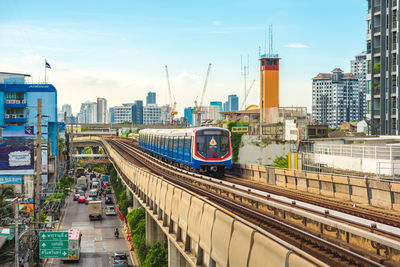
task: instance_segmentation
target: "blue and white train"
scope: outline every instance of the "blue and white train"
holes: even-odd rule
[[[202,173],[216,177],[223,177],[225,169],[232,169],[232,153],[230,132],[226,129],[215,127],[201,127],[199,128],[177,129],[144,129],[139,132],[139,147],[157,157],[178,167]]]

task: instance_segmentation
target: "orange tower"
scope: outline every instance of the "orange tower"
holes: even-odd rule
[[[278,112],[279,104],[279,60],[278,55],[267,54],[269,55],[262,55],[260,58],[260,121],[263,123],[274,123],[278,122],[279,110]]]

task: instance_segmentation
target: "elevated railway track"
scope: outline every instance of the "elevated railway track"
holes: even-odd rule
[[[176,168],[150,156],[138,149],[129,139],[105,139],[111,146],[128,160],[162,177],[191,191],[203,196],[256,225],[265,231],[273,234],[330,265],[343,266],[347,265],[364,266],[398,266],[396,262],[400,261],[400,249],[399,236],[393,232],[373,227],[369,227],[332,216],[328,213],[319,214],[317,212],[297,207],[296,203],[283,203],[272,199],[271,196],[259,194],[253,186],[236,183],[229,185],[223,183],[225,182]],[[384,221],[380,218],[381,222],[393,227],[397,226],[395,219]],[[374,214],[370,214],[368,218],[373,218]]]

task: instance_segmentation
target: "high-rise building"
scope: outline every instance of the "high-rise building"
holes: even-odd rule
[[[123,106],[119,106],[113,107],[112,111],[110,108],[110,114],[113,113],[112,115],[113,117],[112,123],[119,123],[128,122],[132,122],[132,105],[134,104],[123,104]]]
[[[107,121],[107,100],[104,98],[97,98],[97,122],[100,123],[106,123]]]
[[[328,125],[333,128],[339,127],[343,122],[355,120],[359,120],[360,110],[358,80],[352,73],[344,73],[341,69],[337,68],[330,73],[320,73],[315,77],[313,78],[312,87],[313,100],[312,101],[312,118],[319,124]]]
[[[227,101],[225,101],[223,105],[223,111],[226,112],[230,111],[229,108],[229,102]]]
[[[228,101],[229,111],[237,111],[239,108],[239,99],[237,95],[235,94],[231,95],[228,96]]]
[[[195,109],[194,107],[186,107],[184,110],[184,117],[185,119],[188,123],[188,125],[193,125],[193,113]]]
[[[156,93],[154,92],[148,92],[147,96],[146,97],[146,107],[147,105],[156,104]]]
[[[96,123],[97,121],[97,104],[98,103],[94,102],[87,101],[83,103],[82,102],[78,119],[79,123]]]
[[[169,104],[167,104],[161,107],[161,119],[160,117],[161,123],[169,123],[171,119],[171,108]]]
[[[392,134],[399,135],[400,124],[399,99],[399,39],[399,1],[367,0],[368,5],[367,24],[367,32],[366,36],[367,42],[367,77],[366,88],[367,114],[368,132],[371,134],[380,134],[385,135]]]
[[[200,108],[202,112],[202,114],[201,119],[203,120],[207,119],[208,120],[212,120],[216,122],[217,121],[220,119],[220,107],[218,106],[204,106]]]
[[[221,101],[211,101],[210,104],[210,106],[216,106],[220,107],[220,112],[224,111],[223,110],[223,105]]]
[[[143,108],[143,123],[146,124],[160,124],[161,122],[161,108],[154,104],[151,104],[144,107]]]
[[[110,124],[114,124],[115,123],[114,108],[115,107],[111,107],[110,109],[109,107],[109,122]]]
[[[361,120],[360,121],[364,119],[366,114],[366,78],[367,70],[366,57],[366,53],[365,51],[355,56],[355,59],[351,61],[351,73],[358,78],[359,95],[360,101],[359,99],[360,106],[358,120]]]
[[[63,114],[66,113],[66,117],[68,118],[72,116],[72,109],[71,105],[67,104],[65,104],[63,105],[61,110]]]
[[[143,101],[141,100],[136,100],[132,106],[132,122],[135,124],[143,124]]]

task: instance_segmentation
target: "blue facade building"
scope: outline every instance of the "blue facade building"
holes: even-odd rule
[[[6,128],[10,126],[17,127],[17,126],[22,127],[29,126],[33,127],[33,133],[37,132],[36,126],[37,118],[37,101],[40,97],[42,100],[42,116],[45,116],[42,120],[42,128],[42,133],[49,133],[47,134],[43,134],[43,138],[51,147],[50,155],[54,156],[57,155],[57,92],[55,87],[50,84],[22,84],[15,83],[11,84],[0,84],[0,125]]]
[[[194,107],[188,107],[184,109],[184,117],[186,121],[187,121],[189,125],[193,125],[193,113],[195,109]]]
[[[216,106],[220,107],[220,112],[224,111],[223,110],[223,105],[221,101],[211,101],[210,104],[210,106]]]
[[[34,172],[34,150],[34,140],[38,132],[37,125],[38,112],[37,103],[38,99],[42,99],[42,108],[41,112],[42,118],[41,126],[42,138],[44,141],[41,146],[42,162],[42,185],[45,186],[48,181],[55,175],[55,171],[58,166],[57,158],[58,142],[57,136],[59,132],[63,131],[64,127],[60,127],[57,118],[57,90],[52,84],[25,84],[25,78],[30,76],[26,74],[10,73],[0,72],[0,126],[2,130],[0,142],[0,185],[5,183],[14,185],[15,191],[23,194],[28,198],[33,196]]]
[[[146,99],[146,106],[148,106],[150,104],[156,104],[156,93],[154,92],[148,92]]]
[[[143,124],[143,101],[141,100],[136,100],[132,106],[132,123],[137,124]]]
[[[109,122],[112,124],[116,123],[115,122],[115,117],[114,108],[112,107],[110,108],[109,109]]]
[[[238,103],[239,105],[239,100],[238,96],[234,94],[235,95],[229,95],[228,98],[228,105],[229,111],[237,111],[239,108]]]

